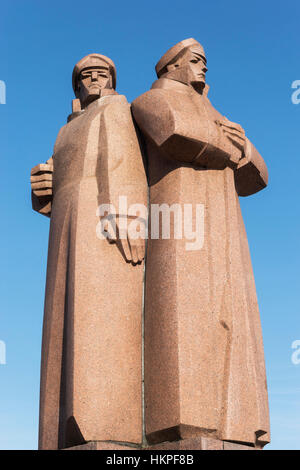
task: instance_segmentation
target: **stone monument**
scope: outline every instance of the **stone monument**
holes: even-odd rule
[[[148,443],[158,444],[163,441],[180,440],[181,448],[190,448],[189,438],[199,438],[199,448],[202,436],[214,439],[213,446],[224,449],[223,440],[259,448],[269,442],[269,427],[268,404],[262,335],[254,281],[246,234],[241,214],[238,196],[248,196],[264,188],[267,183],[267,171],[264,161],[248,138],[240,125],[229,121],[214,108],[207,97],[208,87],[205,80],[207,64],[203,47],[195,40],[191,38],[178,43],[166,52],[155,66],[158,78],[149,91],[132,102],[133,115],[145,138],[148,163],[147,169],[150,192],[150,208],[153,204],[188,205],[202,204],[204,208],[204,239],[202,249],[186,250],[186,239],[148,238],[145,298],[145,426]]]
[[[42,349],[40,412],[40,449],[131,449],[198,450],[261,449],[270,440],[267,391],[261,326],[249,250],[238,197],[254,194],[267,186],[267,170],[264,161],[239,124],[231,122],[214,108],[207,97],[208,89],[205,78],[207,64],[203,47],[192,38],[180,42],[167,51],[155,66],[158,78],[150,90],[133,101],[131,108],[125,97],[116,93],[116,69],[111,59],[99,54],[90,54],[77,63],[73,72],[73,112],[59,133],[52,156],[48,161],[33,168],[31,175],[33,209],[51,218]],[[118,210],[120,197],[126,196],[128,208],[135,205],[147,207],[149,212],[144,301],[144,332],[142,332],[145,237],[134,237],[122,222],[141,221],[147,225],[146,216],[126,209]],[[184,224],[198,227],[198,207],[202,218],[202,238],[193,244]],[[157,225],[161,219],[151,210],[169,210],[170,232],[168,237]],[[142,389],[143,336],[144,340],[144,405]],[[98,220],[104,223],[101,237],[97,236]],[[150,195],[147,202],[147,179]],[[105,213],[98,210],[105,205]]]
[[[33,209],[51,217],[44,317],[41,374],[39,449],[56,449],[79,445],[89,441],[120,441],[140,443],[142,439],[142,399],[141,374],[143,263],[144,249],[139,240],[118,237],[115,244],[97,237],[96,228],[99,218],[96,210],[102,204],[119,208],[118,197],[127,195],[128,205],[135,203],[147,204],[147,184],[138,140],[127,99],[116,92],[116,70],[113,62],[103,55],[91,54],[76,64],[73,73],[73,88],[77,98],[73,103],[73,112],[68,122],[59,132],[51,159],[33,168],[31,177]],[[132,217],[126,213],[110,214],[116,218],[116,227],[123,218]]]

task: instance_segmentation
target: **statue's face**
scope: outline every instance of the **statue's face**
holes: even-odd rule
[[[206,78],[207,67],[206,64],[206,59],[202,56],[203,52],[195,46],[188,49],[182,58],[181,67],[187,67],[189,71],[188,76],[189,84],[193,86],[199,84],[204,87]]]
[[[79,88],[78,97],[83,107],[87,106],[91,102],[99,98],[101,94],[101,90],[105,88],[112,88],[112,84],[111,75],[107,66],[99,67],[87,68],[81,71],[78,82],[78,90]]]
[[[187,49],[185,52],[175,63],[168,66],[168,71],[166,75],[169,78],[180,81],[190,86],[192,86],[198,91],[202,91],[205,85],[206,75],[207,70],[206,61],[205,57],[203,55],[203,51],[195,45]]]

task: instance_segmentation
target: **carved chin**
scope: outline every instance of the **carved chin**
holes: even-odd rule
[[[202,90],[205,86],[205,79],[198,79],[193,81],[192,80],[191,85],[197,90]]]
[[[93,94],[99,95],[101,90],[102,89],[98,86],[91,86],[88,90],[88,95],[95,95]]]
[[[101,89],[98,87],[93,87],[87,90],[83,99],[81,99],[81,102],[85,107],[93,101],[99,98],[101,93]]]

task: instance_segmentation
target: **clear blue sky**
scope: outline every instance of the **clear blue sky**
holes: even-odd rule
[[[1,164],[0,206],[2,228],[0,234],[0,340],[5,341],[7,349],[7,365],[0,365],[0,449],[33,449],[37,448],[40,350],[49,221],[31,210],[29,176],[31,167],[50,158],[59,128],[66,122],[72,98],[71,75],[74,64],[89,52],[104,53],[115,61],[118,73],[117,91],[127,95],[129,102],[148,89],[155,78],[154,64],[170,46],[187,37],[195,37],[204,45],[208,60],[207,80],[211,87],[209,96],[215,106],[231,120],[240,123],[263,156],[269,168],[269,187],[260,193],[241,201],[251,251],[263,328],[271,417],[272,443],[268,448],[300,449],[300,366],[291,362],[291,343],[300,338],[299,303],[299,240],[300,106],[291,103],[292,82],[300,78],[299,19],[300,7],[298,1],[275,2],[266,0],[238,1],[126,1],[74,1],[4,0],[0,7],[0,30],[1,52],[0,80],[5,81],[7,88],[7,105],[0,105],[1,138],[0,142]]]

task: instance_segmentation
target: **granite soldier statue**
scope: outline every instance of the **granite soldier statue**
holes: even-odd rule
[[[187,250],[185,238],[149,239],[147,254],[145,304],[145,423],[148,442],[157,442],[208,436],[218,441],[232,441],[260,447],[269,441],[269,422],[263,346],[258,306],[246,234],[241,214],[238,196],[248,196],[264,188],[267,183],[267,171],[264,161],[238,124],[232,123],[214,108],[207,97],[208,88],[205,82],[205,75],[207,71],[206,58],[203,47],[193,38],[178,43],[165,53],[156,66],[158,80],[152,85],[152,89],[136,99],[132,105],[134,117],[145,139],[148,159],[148,177],[150,189],[150,205],[200,204],[204,205],[204,244],[200,250]]]
[[[51,217],[42,352],[40,411],[40,449],[53,449],[69,447],[91,441],[124,441],[139,444],[142,438],[141,356],[141,322],[143,275],[144,240],[110,234],[110,241],[97,237],[96,228],[101,214],[97,211],[100,205],[119,208],[119,196],[127,197],[127,204],[147,204],[147,184],[138,140],[127,99],[116,92],[116,70],[112,61],[103,55],[89,54],[74,67],[73,86],[77,99],[73,101],[73,113],[57,137],[53,155],[49,161],[34,168],[31,176],[33,208],[43,214]],[[134,218],[125,212],[106,214],[115,218],[117,233],[122,220]]]

